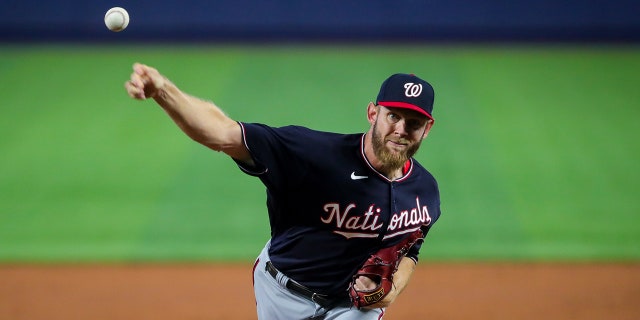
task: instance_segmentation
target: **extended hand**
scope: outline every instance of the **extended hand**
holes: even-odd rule
[[[167,81],[165,77],[160,74],[156,69],[140,63],[135,63],[133,66],[133,71],[129,81],[125,82],[125,87],[130,97],[141,100],[154,97],[164,86]]]

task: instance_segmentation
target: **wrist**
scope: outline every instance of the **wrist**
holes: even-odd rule
[[[149,97],[154,99],[157,100],[165,100],[168,94],[168,90],[170,90],[170,85],[171,83],[164,77],[160,78],[162,79],[156,81],[155,84],[155,91],[152,92]]]

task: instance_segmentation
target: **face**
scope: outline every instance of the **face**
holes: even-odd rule
[[[373,106],[377,111],[373,121],[372,138],[373,152],[380,161],[384,169],[397,169],[402,167],[406,161],[416,153],[420,146],[421,142],[427,134],[432,124],[431,120],[425,116],[411,110],[395,108],[388,108],[381,106]]]

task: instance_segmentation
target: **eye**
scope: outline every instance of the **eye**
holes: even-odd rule
[[[400,121],[400,117],[397,114],[393,113],[388,113],[387,116],[388,121],[391,123],[396,123]]]
[[[409,128],[411,130],[417,130],[422,128],[423,124],[423,122],[418,120],[408,120],[407,123],[407,128]]]

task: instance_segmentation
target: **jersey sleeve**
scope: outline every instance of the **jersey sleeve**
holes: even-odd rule
[[[425,238],[422,242],[418,242],[413,246],[410,248],[406,256],[407,257],[412,259],[416,264],[419,260],[419,254],[422,246],[426,240],[427,235],[430,229],[431,229],[431,225],[422,228],[423,234]]]
[[[258,177],[269,187],[273,190],[286,186],[296,185],[304,175],[306,170],[305,165],[306,161],[300,161],[301,148],[301,143],[304,139],[294,126],[276,128],[261,124],[249,123],[240,123],[242,129],[243,141],[251,156],[255,164],[253,167],[235,160],[241,170],[247,174]]]

